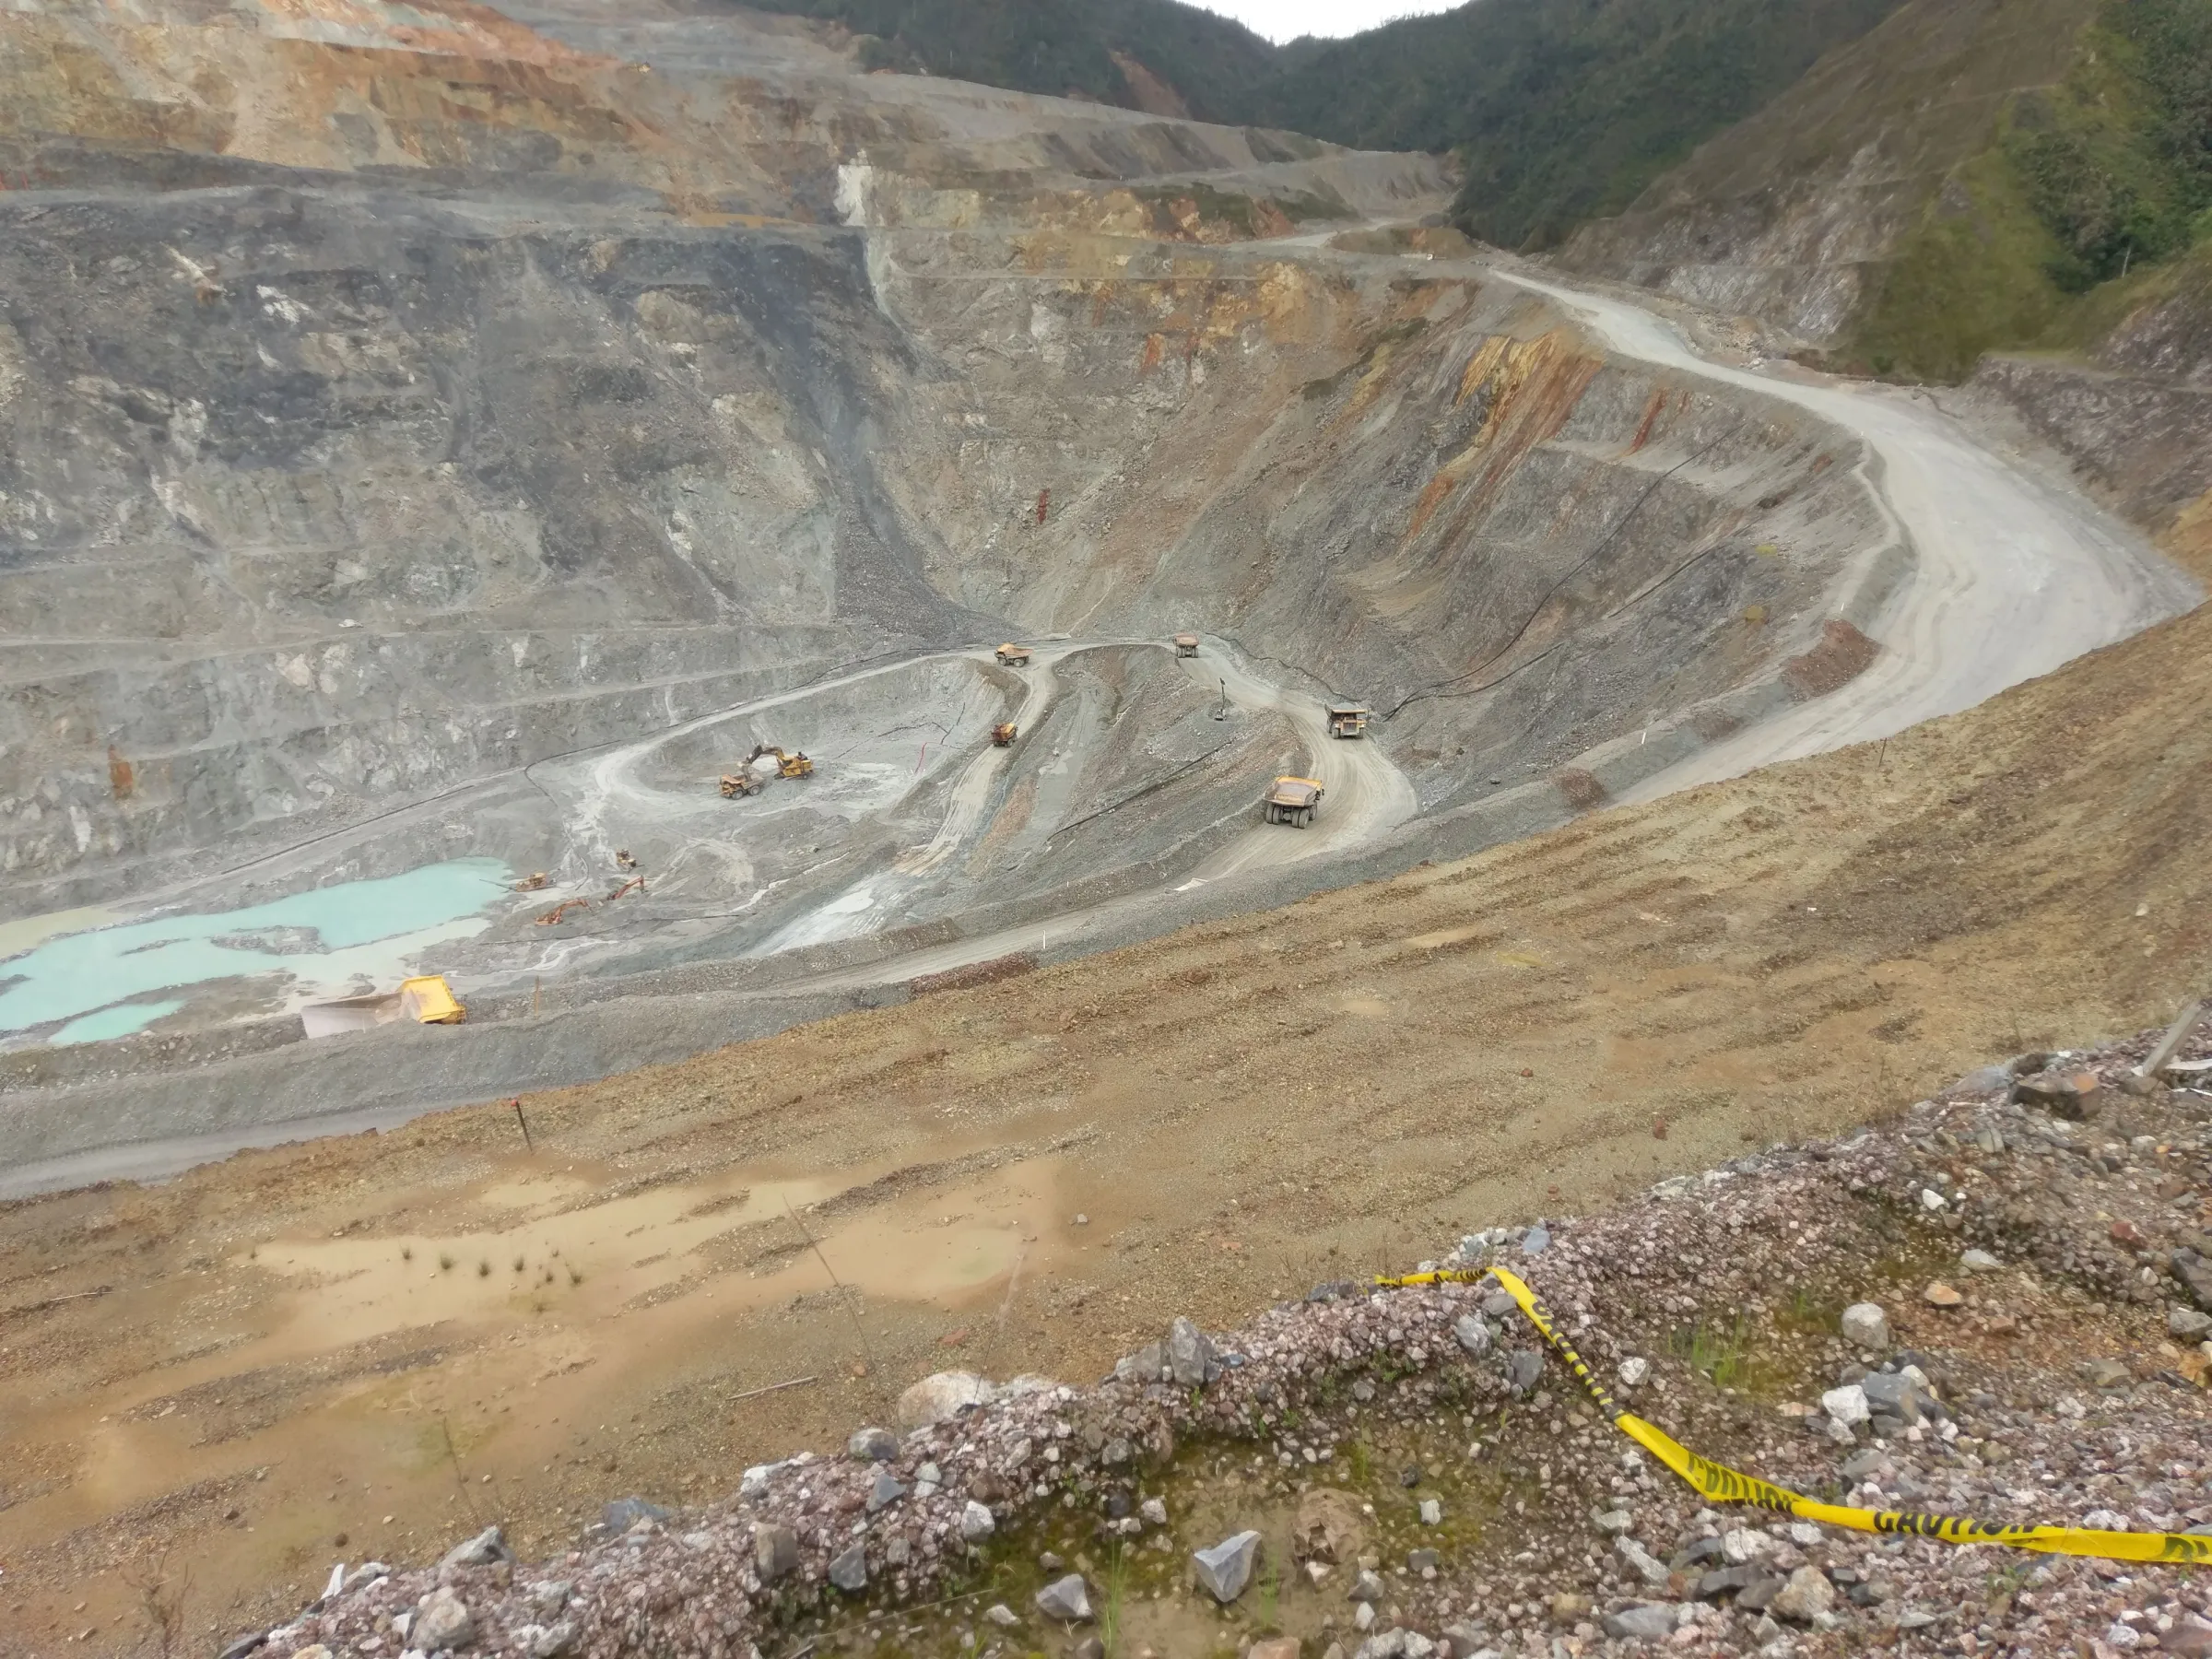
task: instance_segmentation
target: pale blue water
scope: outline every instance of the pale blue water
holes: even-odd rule
[[[336,885],[230,912],[171,914],[53,937],[0,965],[0,1035],[14,1035],[63,1019],[70,1022],[51,1039],[58,1043],[95,1041],[130,1034],[184,1006],[185,999],[131,1000],[241,976],[288,975],[296,991],[307,995],[347,995],[361,978],[384,990],[409,971],[438,971],[434,960],[418,960],[441,942],[472,936],[491,924],[485,912],[506,894],[512,874],[497,859],[468,859],[427,866],[398,876]]]

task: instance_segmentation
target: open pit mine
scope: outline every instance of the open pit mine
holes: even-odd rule
[[[1714,362],[1634,305],[1571,292],[1432,231],[1449,183],[1441,163],[912,77],[861,74],[841,36],[757,15],[584,4],[111,6],[60,0],[0,10],[0,1165],[12,1190],[168,1169],[237,1146],[596,1077],[904,994],[917,977],[1004,972],[1526,834],[1601,804],[1888,732],[1964,705],[2188,606],[2194,589],[2097,508],[2019,474],[1924,403],[1743,359]]]

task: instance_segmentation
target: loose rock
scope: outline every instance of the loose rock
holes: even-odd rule
[[[411,1646],[428,1653],[461,1649],[474,1642],[477,1623],[470,1608],[450,1586],[440,1586],[420,1600],[407,1636]]]
[[[1071,1624],[1089,1622],[1094,1617],[1088,1594],[1088,1586],[1081,1573],[1071,1573],[1048,1584],[1035,1595],[1035,1606],[1043,1616],[1058,1622]]]
[[[1200,1585],[1218,1602],[1224,1605],[1236,1601],[1249,1583],[1255,1565],[1262,1535],[1253,1529],[1240,1533],[1210,1547],[1193,1552],[1191,1559]]]
[[[848,1454],[856,1460],[888,1462],[894,1460],[899,1453],[899,1441],[891,1432],[879,1427],[862,1428],[852,1435],[848,1443]]]
[[[1807,1564],[1794,1571],[1769,1606],[1776,1616],[1802,1623],[1810,1623],[1819,1615],[1832,1610],[1837,1598],[1835,1587],[1818,1568]]]
[[[1889,1330],[1885,1312],[1877,1303],[1861,1302],[1846,1308],[1841,1318],[1841,1329],[1844,1339],[1861,1348],[1878,1351],[1887,1350],[1890,1342]]]

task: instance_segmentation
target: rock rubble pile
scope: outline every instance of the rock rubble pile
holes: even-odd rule
[[[1494,1282],[1382,1288],[1331,1283],[1233,1333],[1207,1335],[1184,1320],[1095,1385],[930,1378],[900,1402],[905,1432],[864,1427],[838,1458],[807,1453],[747,1472],[730,1500],[678,1513],[626,1500],[561,1559],[526,1569],[491,1530],[424,1569],[358,1566],[290,1624],[234,1643],[237,1656],[784,1654],[801,1650],[1102,1653],[1122,1590],[1048,1550],[1033,1592],[997,1592],[1029,1569],[1024,1540],[1048,1521],[1114,1551],[1183,1564],[1181,1589],[1249,1659],[1506,1659],[1679,1650],[1718,1654],[2171,1653],[2212,1655],[2204,1567],[2112,1563],[1855,1532],[1704,1503],[1608,1424]],[[2204,1383],[2212,1358],[2212,1101],[2184,1044],[2178,1088],[2124,1089],[2151,1036],[2092,1053],[2029,1057],[1976,1074],[1889,1124],[1674,1179],[1608,1215],[1475,1233],[1432,1266],[1512,1265],[1626,1405],[1703,1454],[1793,1488],[1856,1506],[2199,1535],[2212,1562],[2212,1432]],[[1453,1452],[1378,1481],[1367,1447],[1394,1434],[1427,1434]],[[1193,1514],[1230,1465],[1250,1524],[1198,1535]],[[1295,1509],[1287,1531],[1260,1512]]]

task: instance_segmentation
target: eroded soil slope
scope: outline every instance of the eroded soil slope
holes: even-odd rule
[[[135,1627],[124,1567],[165,1539],[194,1571],[196,1621],[238,1629],[313,1594],[336,1555],[420,1560],[481,1515],[508,1521],[525,1554],[564,1540],[610,1496],[725,1490],[741,1464],[842,1439],[918,1374],[949,1364],[1088,1378],[1179,1312],[1219,1326],[1318,1279],[1406,1260],[1463,1229],[1589,1209],[1660,1174],[1900,1107],[1986,1056],[2161,1020],[2212,965],[2200,831],[2212,744],[2200,719],[2212,618],[2188,617],[1936,725],[1653,805],[1606,813],[1492,853],[1001,983],[799,1030],[680,1065],[524,1101],[531,1148],[511,1107],[446,1113],[392,1134],[246,1156],[153,1190],[112,1189],[25,1202],[0,1212],[6,1501],[0,1522],[13,1617],[42,1643],[90,1625],[122,1645]]]

